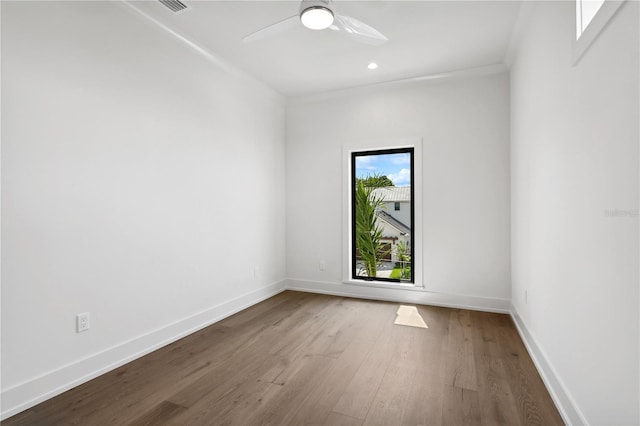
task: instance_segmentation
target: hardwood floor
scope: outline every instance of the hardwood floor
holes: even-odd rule
[[[428,325],[427,329],[393,324],[399,304],[293,292],[287,291],[4,421],[2,425],[288,425],[559,425],[563,423],[509,317],[504,315],[417,305],[418,311]]]

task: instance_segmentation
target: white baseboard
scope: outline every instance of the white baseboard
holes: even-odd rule
[[[423,289],[395,289],[387,287],[373,287],[365,285],[355,285],[349,284],[289,279],[285,281],[286,289],[291,290],[340,296],[378,300],[439,306],[509,314],[510,301],[506,299],[471,296],[430,292]]]
[[[545,353],[529,330],[513,304],[511,306],[511,315],[522,340],[556,406],[565,423],[570,426],[575,425],[588,425],[588,423],[564,384],[557,374]]]
[[[35,378],[29,380],[2,391],[1,396],[2,405],[0,419],[3,420],[103,374],[197,331],[279,293],[285,290],[284,282],[282,281],[225,302],[117,345],[83,359],[73,362]]]

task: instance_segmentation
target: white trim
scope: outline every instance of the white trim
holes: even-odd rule
[[[509,43],[504,56],[503,61],[506,66],[510,68],[512,65],[516,56],[518,47],[526,28],[528,25],[535,2],[531,1],[522,1],[520,5],[518,15],[511,32]]]
[[[64,392],[171,343],[284,291],[284,280],[266,287],[256,290],[167,325],[82,359],[73,362],[2,391],[2,411],[0,419],[5,419]]]
[[[169,21],[164,22],[159,19],[148,14],[137,6],[137,2],[133,2],[128,0],[119,0],[110,2],[129,14],[177,40],[190,50],[209,62],[219,69],[231,76],[241,79],[254,88],[277,98],[284,98],[284,96],[270,86],[256,78],[255,76],[243,70],[210,49],[199,43],[189,34],[183,33],[183,30],[176,28],[174,24]]]
[[[578,31],[577,24],[577,19],[574,19],[574,26],[572,35],[573,43],[572,49],[573,59],[573,65],[575,66],[586,52],[621,6],[625,0],[606,0],[594,17],[581,34],[576,41],[576,35]]]
[[[342,89],[330,90],[319,93],[287,97],[286,100],[288,106],[303,105],[316,102],[320,102],[337,98],[352,96],[356,94],[369,93],[373,91],[384,89],[395,88],[408,87],[419,84],[438,84],[446,82],[496,74],[500,74],[508,72],[507,66],[501,63],[478,67],[456,70],[434,74],[418,76],[409,78],[393,80],[384,82],[350,87]]]
[[[570,425],[587,425],[588,423],[585,417],[580,410],[574,399],[568,391],[566,386],[560,378],[549,359],[533,335],[531,334],[524,321],[513,304],[511,304],[511,316],[515,324],[521,338],[529,354],[547,389],[560,413],[565,424]]]
[[[412,283],[400,282],[374,281],[360,280],[346,280],[341,283],[348,285],[363,286],[365,287],[397,289],[413,290],[422,289]]]
[[[426,291],[422,288],[412,287],[410,290],[384,287],[380,286],[350,285],[340,283],[312,281],[295,279],[287,279],[284,284],[287,290],[366,299],[437,306],[480,311],[509,314],[510,303],[508,299],[492,298],[453,294],[449,294]]]
[[[422,137],[386,140],[353,142],[343,145],[342,154],[343,161],[342,198],[342,215],[343,221],[342,236],[343,240],[342,249],[342,282],[355,282],[351,278],[351,188],[350,180],[351,176],[351,153],[359,151],[405,148],[413,148],[413,186],[414,197],[413,202],[414,226],[411,237],[413,244],[413,252],[414,282],[410,287],[424,287],[423,278],[423,225],[418,218],[423,218],[422,205]]]

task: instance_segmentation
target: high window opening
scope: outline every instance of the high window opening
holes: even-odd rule
[[[351,152],[351,258],[351,278],[355,280],[415,283],[415,270],[413,256],[415,246],[413,237],[414,221],[414,148],[398,148],[356,152]]]
[[[576,33],[572,48],[574,66],[577,65],[581,57],[586,53],[590,46],[603,30],[608,23],[625,1],[623,0],[576,0],[576,23],[575,27]]]
[[[605,0],[576,0],[576,39],[580,38],[580,37],[601,7],[604,4]]]

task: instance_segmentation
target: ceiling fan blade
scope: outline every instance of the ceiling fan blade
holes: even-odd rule
[[[298,15],[294,15],[263,28],[244,37],[243,40],[244,43],[249,43],[275,35],[297,26],[300,22]]]
[[[346,33],[356,37],[358,40],[368,44],[379,45],[388,41],[388,38],[374,28],[354,18],[343,15],[335,15],[334,24],[329,28],[335,31],[345,32]]]

